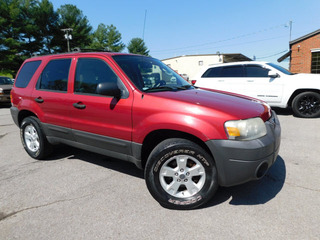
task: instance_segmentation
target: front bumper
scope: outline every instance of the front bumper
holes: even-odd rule
[[[10,95],[0,95],[0,103],[10,103],[11,102]]]
[[[267,134],[264,136],[258,139],[247,141],[225,140],[211,140],[206,142],[214,158],[216,164],[218,175],[218,179],[220,186],[232,186],[263,177],[268,168],[270,168],[275,161],[279,152],[281,137],[281,130],[280,123],[274,111],[273,110],[272,116],[269,120],[265,122],[267,129]]]

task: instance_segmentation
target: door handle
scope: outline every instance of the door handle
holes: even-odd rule
[[[254,80],[247,80],[247,82],[254,82]]]
[[[75,103],[72,105],[76,108],[81,109],[85,109],[86,107],[87,106],[80,102],[77,103]]]
[[[33,99],[38,103],[43,103],[45,101],[40,97]]]

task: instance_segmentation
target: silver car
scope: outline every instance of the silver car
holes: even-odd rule
[[[13,86],[13,82],[11,78],[2,76],[0,76],[0,104],[3,103],[10,103],[10,93]]]

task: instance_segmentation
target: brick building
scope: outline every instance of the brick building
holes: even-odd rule
[[[288,57],[290,57],[290,63],[289,67],[291,72],[296,73],[320,73],[320,29],[311,33],[289,42],[290,50],[284,55],[278,59],[278,63],[282,61]]]

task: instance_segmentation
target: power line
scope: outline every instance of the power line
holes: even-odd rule
[[[286,52],[288,52],[288,50],[284,50],[284,51],[279,52],[271,55],[262,57],[256,58],[258,60],[259,59],[263,59],[272,57],[282,54]]]
[[[225,42],[242,38],[259,34],[260,33],[272,30],[280,27],[284,27],[288,25],[286,24],[281,24],[276,26],[275,26],[265,29],[264,29],[250,33],[237,36],[226,39],[216,41],[212,42],[205,43],[194,45],[182,47],[170,49],[166,49],[162,50],[152,51],[153,53],[164,52],[170,52],[178,50],[182,50],[184,49],[200,47],[213,44]]]

